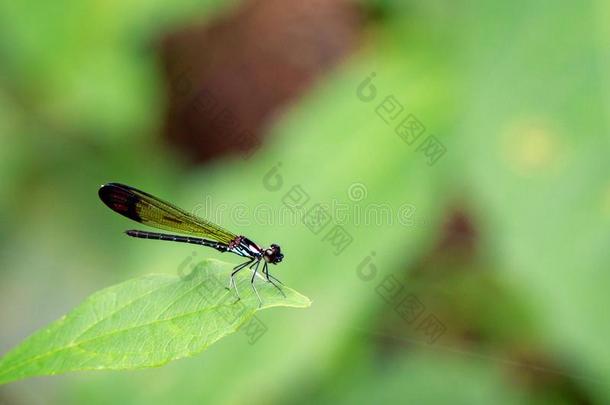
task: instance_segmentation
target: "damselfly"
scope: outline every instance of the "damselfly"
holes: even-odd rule
[[[282,261],[284,256],[281,252],[280,246],[272,243],[269,248],[263,248],[244,236],[234,234],[211,222],[189,213],[171,204],[149,194],[129,186],[117,183],[109,183],[102,186],[99,190],[99,198],[112,210],[128,218],[149,226],[169,231],[192,235],[188,236],[177,235],[135,230],[127,230],[126,234],[133,237],[158,240],[163,240],[201,245],[213,248],[221,252],[230,252],[248,258],[246,262],[234,267],[230,277],[228,289],[234,288],[239,300],[240,296],[235,281],[235,275],[245,268],[250,268],[253,272],[251,283],[261,305],[262,301],[254,283],[261,262],[263,263],[262,272],[266,281],[272,284],[285,296],[284,292],[275,282],[281,283],[278,279],[269,274],[268,264],[276,264]]]

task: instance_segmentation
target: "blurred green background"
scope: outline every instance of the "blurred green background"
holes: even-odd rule
[[[239,260],[207,249],[126,238],[121,232],[135,225],[108,210],[97,198],[98,186],[114,180],[143,189],[265,244],[280,243],[286,258],[273,274],[314,301],[308,310],[272,309],[258,315],[269,330],[253,344],[240,332],[225,338],[200,355],[159,368],[124,372],[86,372],[25,380],[0,387],[0,404],[80,403],[389,403],[610,403],[610,302],[608,298],[610,246],[609,79],[610,55],[609,4],[605,2],[366,1],[318,0],[303,4],[278,0],[115,2],[61,0],[57,2],[2,2],[0,15],[0,353],[4,353],[34,331],[65,314],[94,291],[151,272],[174,273],[187,257]],[[333,222],[316,235],[298,217],[318,203],[329,206]],[[397,124],[410,113],[420,121],[426,132],[411,145],[394,132]],[[282,218],[286,200],[296,184],[310,196],[303,209]],[[350,234],[351,242],[339,255],[325,234],[336,224]],[[232,117],[219,124],[199,96],[211,89],[215,105]],[[433,134],[446,152],[433,164],[421,146]],[[383,102],[390,95],[403,106],[400,116],[387,124],[382,117],[395,114]],[[418,304],[406,311],[392,294],[396,291]],[[374,73],[368,92],[374,100],[364,102],[359,86]]]

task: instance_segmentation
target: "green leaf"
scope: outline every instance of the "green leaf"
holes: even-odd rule
[[[221,338],[240,329],[255,338],[267,329],[254,315],[257,310],[279,306],[307,308],[311,303],[308,298],[287,287],[282,287],[286,298],[271,284],[257,280],[256,286],[263,302],[261,306],[250,284],[250,276],[244,272],[236,278],[242,300],[237,301],[235,293],[224,288],[228,284],[229,274],[232,265],[214,260],[206,260],[193,267],[190,273],[182,271],[188,262],[179,268],[179,275],[149,275],[130,280],[95,293],[70,313],[27,339],[0,360],[0,384],[32,376],[51,375],[78,370],[129,369],[158,366],[170,361],[199,353]]]

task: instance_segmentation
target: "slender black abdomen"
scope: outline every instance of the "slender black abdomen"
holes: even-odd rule
[[[144,231],[134,230],[129,230],[125,232],[128,236],[146,239],[158,240],[162,240],[194,244],[201,245],[213,248],[222,252],[227,251],[227,246],[221,243],[201,238],[192,237],[177,235],[172,235],[160,233]]]

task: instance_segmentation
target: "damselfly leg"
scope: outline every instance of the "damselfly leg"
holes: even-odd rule
[[[264,263],[263,272],[266,277],[267,281],[274,285],[280,292],[283,296],[285,299],[286,297],[286,296],[282,289],[273,281],[272,280],[271,278],[275,278],[276,277],[270,276],[268,269],[268,263],[266,262]],[[276,279],[280,284],[282,283],[280,281]]]
[[[224,287],[228,290],[234,289],[237,296],[237,301],[241,299],[235,280],[235,276],[242,270],[247,267],[253,270],[253,274],[251,280],[252,287],[259,301],[259,306],[262,306],[262,300],[255,285],[255,280],[261,260],[260,258],[253,258],[235,267],[230,277],[229,287]],[[281,281],[269,274],[268,263],[264,262],[262,271],[267,282],[271,283],[281,293],[283,297],[286,297],[285,293],[277,283],[281,284],[283,283]],[[274,282],[273,280],[278,282]]]
[[[277,282],[281,285],[283,285],[283,282],[267,272],[267,276],[271,279],[275,280]]]
[[[253,289],[256,294],[259,301],[259,307],[263,306],[262,305],[262,301],[258,292],[256,288],[254,283],[260,263],[261,259],[260,259],[256,261],[256,266],[255,264],[254,270],[251,281],[251,284]],[[252,266],[249,267],[252,268]]]
[[[234,287],[237,296],[237,300],[238,302],[241,298],[234,279],[235,275],[240,271],[246,267],[252,264],[255,260],[255,258],[253,258],[233,268],[234,271],[231,273],[230,278],[230,282],[228,287],[226,287],[227,290],[231,290],[231,287]]]

